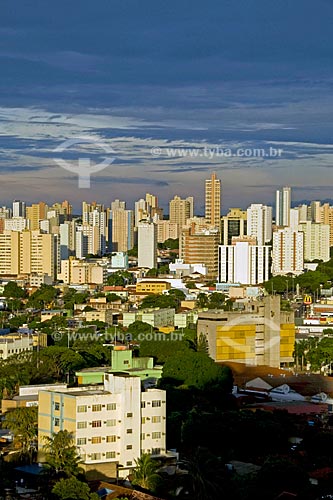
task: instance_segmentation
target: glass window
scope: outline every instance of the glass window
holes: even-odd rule
[[[96,405],[92,405],[92,411],[94,412],[103,410],[102,409],[102,405],[100,404],[94,404]]]
[[[106,442],[116,442],[116,435],[111,435],[109,436],[106,437]]]
[[[91,460],[100,460],[101,458],[101,454],[99,453],[92,453],[91,456]]]
[[[77,444],[78,446],[85,445],[86,443],[86,438],[78,438],[77,440]]]
[[[59,402],[55,402],[54,405],[54,407],[55,411],[59,411],[60,409],[60,403]]]
[[[94,428],[101,427],[101,421],[99,420],[97,421],[92,421],[92,427]]]
[[[159,400],[153,400],[152,403],[152,407],[161,407],[161,401]]]
[[[152,419],[152,423],[160,423],[161,421],[161,416],[153,416]]]
[[[157,439],[161,438],[161,432],[154,432],[152,433],[152,437],[153,439]]]
[[[132,434],[132,429],[128,429],[126,430],[127,434]]]
[[[101,436],[95,436],[94,438],[93,436],[91,440],[92,444],[100,444],[101,442]]]
[[[115,426],[116,424],[116,420],[114,419],[110,419],[112,420],[107,420],[107,421],[106,425],[109,426]]]
[[[87,406],[85,405],[80,405],[77,407],[77,411],[78,413],[81,412],[86,412],[87,410]]]
[[[116,455],[115,451],[110,451],[112,452],[108,451],[110,452],[106,452],[106,459],[112,459],[116,457]]]
[[[116,410],[116,403],[110,403],[108,404],[107,405],[107,410]]]
[[[82,429],[87,428],[87,422],[81,421],[82,422],[77,422],[77,429]]]

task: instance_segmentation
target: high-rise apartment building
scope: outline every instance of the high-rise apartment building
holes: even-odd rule
[[[320,213],[320,222],[323,224],[328,224],[330,227],[330,247],[332,247],[333,245],[333,206],[330,206],[329,203],[326,203],[321,206]]]
[[[276,226],[289,226],[290,221],[289,216],[290,218],[291,198],[291,187],[284,187],[281,189],[276,191],[276,218],[275,220]]]
[[[166,240],[171,239],[177,239],[179,236],[178,228],[178,224],[170,222],[169,220],[158,220],[156,221],[157,231],[157,239],[158,243],[164,243]]]
[[[272,272],[273,276],[280,275],[286,275],[290,273],[294,275],[298,275],[302,273],[304,269],[304,233],[300,231],[296,230],[291,227],[280,228],[282,227],[276,229],[273,233],[272,267]]]
[[[135,227],[137,228],[139,223],[143,220],[147,220],[149,217],[149,207],[145,199],[141,199],[137,201],[136,201],[134,205]]]
[[[247,210],[247,235],[257,238],[257,245],[260,246],[270,242],[272,238],[272,207],[261,204],[252,204]]]
[[[193,217],[193,197],[187,197],[186,199],[182,199],[178,196],[176,194],[169,204],[169,219],[171,223],[175,223],[178,225],[179,231],[186,225],[187,219]]]
[[[25,202],[18,200],[14,200],[13,202],[12,209],[12,213],[14,218],[20,217],[25,218],[26,214],[26,206]]]
[[[22,232],[12,231],[5,231],[0,237],[0,274],[4,275],[11,274],[15,275],[24,274],[29,274],[46,275],[55,280],[57,271],[57,236],[52,234],[43,234],[38,231],[32,231],[26,230]]]
[[[211,178],[205,181],[205,217],[209,225],[218,229],[220,229],[221,207],[221,181],[217,178],[215,173],[212,173]]]
[[[221,219],[221,241],[223,245],[231,245],[233,237],[244,237],[247,233],[247,211],[244,211],[239,208],[231,208],[228,214]]]
[[[310,221],[306,221],[299,224],[298,230],[304,232],[304,259],[307,261],[312,261],[317,259],[325,262],[330,259],[330,226],[326,224],[321,224]]]
[[[155,223],[148,221],[143,222],[139,222],[138,227],[138,267],[150,268],[157,268],[157,227]]]
[[[186,226],[181,232],[180,243],[180,257],[184,262],[186,264],[198,264],[200,263],[206,265],[207,269],[207,277],[213,279],[217,279],[218,273],[218,247],[220,240],[220,232],[216,229],[207,230],[200,232],[196,232]]]
[[[48,208],[45,202],[41,202],[34,204],[30,206],[26,207],[26,218],[29,219],[29,227],[32,231],[41,229],[40,228],[40,222],[41,220],[45,220],[47,217],[47,212]]]
[[[127,210],[120,208],[118,209],[112,210],[112,243],[113,251],[121,251],[126,252],[134,247],[134,214],[132,210]]]
[[[237,283],[249,285],[254,285],[261,284],[269,279],[270,269],[270,261],[271,247],[267,245],[257,246],[255,238],[248,237],[234,238],[231,245],[219,245],[219,283]]]

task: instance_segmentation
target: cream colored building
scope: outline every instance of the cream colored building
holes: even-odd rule
[[[304,269],[304,233],[300,231],[294,230],[290,227],[282,227],[273,232],[272,268],[272,272],[273,276],[280,275],[286,275],[290,273],[294,275],[298,275],[302,273]]]
[[[326,224],[315,223],[310,221],[306,221],[299,224],[298,229],[304,233],[304,260],[308,261],[312,261],[316,259],[321,260],[325,262],[330,259],[330,226]]]
[[[166,240],[171,239],[176,239],[179,237],[178,224],[176,223],[170,222],[170,220],[159,220],[156,222],[157,230],[157,242],[160,243],[164,243]]]
[[[170,222],[178,225],[178,230],[179,232],[186,223],[187,219],[193,217],[193,197],[187,197],[186,199],[182,199],[178,196],[176,194],[173,199],[169,203],[169,218]]]
[[[216,177],[216,173],[212,173],[211,178],[205,181],[205,217],[209,225],[216,228],[220,229],[221,207],[221,181]]]
[[[58,275],[58,279],[63,281],[66,284],[78,285],[87,284],[104,284],[106,279],[106,268],[95,262],[88,262],[80,259],[70,258],[70,259],[61,261],[61,271]]]
[[[134,212],[131,210],[127,210],[120,208],[118,209],[112,210],[112,241],[113,251],[119,251],[126,252],[133,248],[134,242]]]
[[[142,453],[148,453],[154,456],[164,455],[166,451],[166,392],[158,389],[149,389],[144,392],[141,391],[141,378],[123,373],[104,375],[104,387],[84,387],[64,389],[55,391],[39,391],[38,439],[39,461],[43,461],[43,454],[44,436],[49,436],[61,430],[67,430],[73,434],[78,453],[83,461],[82,465],[86,472],[88,477],[98,477],[98,473],[113,477],[126,477],[135,465],[135,460],[140,457]]]
[[[0,274],[27,274],[48,275],[55,281],[57,266],[57,243],[56,236],[52,234],[43,234],[37,231],[26,230],[21,232],[11,231],[5,231],[0,237]]]
[[[39,230],[39,225],[40,221],[46,219],[47,209],[48,209],[47,205],[43,202],[38,202],[40,203],[33,204],[30,206],[26,207],[26,217],[29,221],[29,226],[31,230]]]

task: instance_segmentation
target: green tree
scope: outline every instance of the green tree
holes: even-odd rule
[[[158,243],[158,248],[162,249],[171,250],[178,250],[179,248],[179,239],[171,239],[171,238],[166,240],[162,243]]]
[[[226,373],[221,366],[217,365],[205,352],[195,352],[189,349],[183,353],[175,353],[174,356],[168,358],[165,363],[163,369],[163,379],[173,379],[177,386],[183,385],[189,387],[194,387],[198,389],[203,389],[210,384],[222,383],[225,379]]]
[[[50,473],[51,476],[62,477],[67,477],[78,476],[82,471],[79,465],[81,460],[77,453],[75,444],[74,443],[73,435],[66,430],[62,430],[57,433],[53,433],[52,437],[46,436],[44,438],[45,444],[42,449],[45,453],[45,470]]]
[[[169,295],[151,294],[152,295],[147,295],[142,301],[140,305],[140,309],[153,308],[172,308],[176,309],[178,305],[178,299],[174,297]]]
[[[218,292],[214,292],[209,296],[209,300],[208,307],[210,309],[221,309],[224,307],[225,303],[225,298],[226,298],[224,294]]]
[[[158,272],[157,268],[152,268],[148,270],[146,274],[147,277],[156,277],[158,276]]]
[[[138,334],[143,333],[150,333],[152,329],[151,325],[145,322],[139,321],[141,320],[137,320],[128,326],[128,328],[127,333],[131,335],[133,339],[137,339]]]
[[[226,479],[225,467],[223,462],[213,455],[208,450],[198,447],[191,457],[185,457],[182,461],[182,468],[187,470],[188,474],[184,477],[185,486],[187,493],[192,500],[215,500],[219,498],[226,498],[226,489],[223,483]]]
[[[197,301],[196,301],[198,309],[199,308],[204,308],[208,307],[209,302],[208,295],[202,292],[200,292],[197,297]]]
[[[132,484],[148,491],[155,492],[161,480],[161,478],[157,472],[160,466],[159,462],[156,461],[151,458],[150,454],[142,454],[141,457],[135,460],[136,467],[133,471],[133,475]]]
[[[95,493],[90,493],[89,486],[85,483],[80,481],[75,477],[71,477],[66,479],[62,478],[53,486],[52,493],[60,500],[98,500],[99,496]]]
[[[26,458],[31,464],[33,451],[36,449],[37,429],[38,412],[36,407],[27,407],[17,408],[6,413],[5,418],[3,423],[3,427],[11,430],[14,435],[14,442],[19,448],[18,452],[22,458]]]
[[[50,285],[42,284],[39,289],[34,292],[29,298],[27,304],[28,307],[40,309],[52,304],[60,292],[54,287]]]
[[[18,286],[16,282],[10,281],[5,285],[3,293],[3,296],[7,298],[17,299],[21,299],[26,297],[26,293],[25,290]]]

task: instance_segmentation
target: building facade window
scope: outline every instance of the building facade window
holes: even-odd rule
[[[94,412],[103,410],[102,409],[102,405],[100,404],[96,404],[92,405],[92,411]]]
[[[94,428],[101,427],[101,421],[99,420],[95,420],[97,421],[92,421],[92,427]]]

